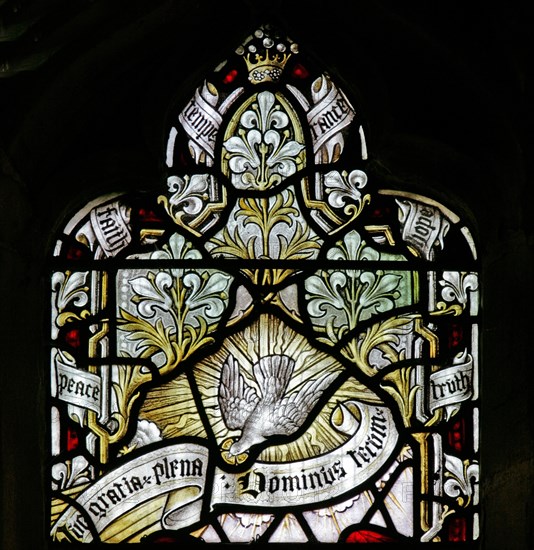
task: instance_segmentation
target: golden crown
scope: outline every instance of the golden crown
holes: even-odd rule
[[[243,56],[249,73],[249,80],[254,84],[266,82],[275,82],[279,80],[283,72],[285,66],[291,55],[298,52],[298,45],[288,40],[280,40],[278,35],[272,33],[266,27],[262,27],[255,32],[245,43],[237,49],[237,53]]]

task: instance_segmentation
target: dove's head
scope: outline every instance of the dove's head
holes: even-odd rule
[[[251,430],[245,429],[241,437],[230,446],[227,453],[231,456],[237,456],[244,453],[249,453],[251,447],[266,440],[266,438],[260,434],[256,433],[251,433]]]
[[[231,445],[228,451],[229,456],[237,456],[244,453],[248,453],[249,447],[250,446],[241,440],[243,439],[239,439]]]

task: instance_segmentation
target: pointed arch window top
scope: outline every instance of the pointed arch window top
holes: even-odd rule
[[[365,135],[358,107],[329,74],[301,53],[297,44],[263,26],[202,82],[171,116],[165,154],[167,178],[160,189],[100,196],[66,222],[54,248],[51,275],[50,384],[51,541],[127,543],[202,540],[208,542],[472,542],[478,538],[478,338],[479,288],[474,241],[464,220],[438,201],[398,189],[388,189],[367,172]]]

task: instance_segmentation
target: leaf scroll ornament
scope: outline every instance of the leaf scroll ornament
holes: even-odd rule
[[[168,272],[149,272],[146,277],[139,277],[131,280],[130,283],[136,295],[132,299],[137,305],[140,315],[147,319],[154,317],[158,309],[162,311],[170,311],[173,304],[170,294],[170,289],[173,283],[173,278]]]
[[[130,306],[124,302],[119,311],[118,327],[125,335],[121,343],[121,351],[124,356],[133,355],[141,359],[151,359],[161,375],[170,373],[195,352],[213,341],[212,333],[216,330],[219,321],[228,304],[228,293],[233,277],[215,269],[179,267],[168,269],[142,271],[142,275],[129,278],[130,295]],[[113,385],[117,410],[112,415],[119,425],[108,442],[116,443],[126,434],[132,406],[140,395],[140,387],[151,380],[152,372],[140,364],[135,366],[117,365],[117,379]],[[174,234],[162,249],[147,255],[135,256],[156,260],[173,260],[179,265],[181,260],[200,260],[202,254],[179,234]],[[128,278],[130,271],[125,270],[121,276]]]
[[[237,189],[248,189],[263,190],[271,188],[277,185],[283,180],[296,172],[299,160],[299,155],[304,148],[303,144],[291,138],[290,120],[288,115],[282,108],[275,95],[267,91],[257,94],[257,102],[252,104],[251,108],[242,113],[240,120],[240,128],[237,135],[232,136],[224,142],[232,183]]]
[[[328,203],[334,208],[348,208],[348,203],[359,203],[362,199],[361,190],[367,183],[367,176],[364,171],[357,170],[353,170],[349,173],[345,172],[331,171],[326,174],[324,178],[324,184],[328,198]]]
[[[57,463],[52,466],[51,471],[52,490],[65,490],[80,485],[84,486],[93,479],[93,474],[92,469],[85,457],[79,455],[67,460],[64,462]]]
[[[382,270],[370,271],[359,269],[345,269],[343,270],[323,270],[307,279],[305,283],[308,312],[314,324],[326,333],[327,338],[322,340],[334,343],[356,327],[359,322],[371,318],[373,315],[393,309],[401,294],[398,290],[402,276],[395,273],[386,273]],[[334,260],[377,260],[381,255],[375,250],[367,246],[356,231],[350,231],[337,246],[328,251],[327,258]]]
[[[473,273],[450,271],[443,271],[443,278],[438,282],[442,288],[441,295],[444,301],[436,303],[436,311],[432,313],[435,315],[442,315],[447,314],[460,315],[467,305],[469,300],[469,293],[478,291],[478,280],[477,275]],[[476,301],[471,306],[475,307]]]
[[[90,314],[88,310],[83,310],[78,313],[74,311],[65,311],[69,305],[73,309],[77,309],[87,305],[89,301],[89,287],[87,283],[88,272],[55,272],[52,276],[52,317],[54,321],[52,328],[52,338],[56,339],[60,328],[70,321],[83,318]]]
[[[271,197],[244,197],[240,198],[225,227],[207,243],[206,247],[213,256],[244,259],[263,259],[300,260],[316,257],[320,247],[320,239],[311,229],[301,212],[293,188],[288,188]],[[265,279],[266,274],[263,270],[251,269],[243,269],[242,273],[249,277],[255,284],[278,284],[293,273],[292,269],[283,268],[269,270],[270,281]]]
[[[455,456],[445,454],[445,477],[448,478],[445,482],[444,487],[445,493],[449,496],[456,498],[457,503],[462,507],[466,507],[473,501],[474,505],[478,503],[479,464],[475,462],[471,463],[467,460],[462,461],[461,459]]]
[[[135,343],[135,350],[140,357],[147,358],[162,351],[166,359],[159,372],[168,372],[198,349],[212,341],[210,334],[214,331],[228,303],[228,290],[233,278],[226,273],[213,269],[180,268],[148,273],[131,279],[129,283],[133,291],[131,302],[135,303],[137,315],[121,307],[120,328],[127,333],[126,339]],[[151,259],[178,260],[183,259],[200,259],[200,254],[181,236],[175,233],[163,249],[150,255]]]
[[[212,226],[219,218],[219,210],[224,206],[224,190],[213,175],[206,174],[195,174],[182,176],[170,176],[167,181],[167,193],[158,197],[158,203],[162,204],[174,223],[184,228],[197,236]]]
[[[478,289],[478,281],[476,273],[470,273],[449,271],[445,271],[443,274],[443,279],[439,281],[440,285],[443,287],[441,293],[444,300],[450,302],[456,300],[463,306],[467,305],[469,291],[473,292]]]
[[[171,195],[169,203],[173,210],[181,210],[188,215],[196,215],[200,213],[203,207],[204,202],[209,199],[208,189],[210,176],[207,174],[196,174],[182,178],[178,176],[172,176],[168,178],[168,189]]]

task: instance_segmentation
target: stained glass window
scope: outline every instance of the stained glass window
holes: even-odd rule
[[[101,196],[78,211],[64,226],[57,239],[51,264],[50,399],[50,517],[52,542],[167,542],[188,539],[209,542],[467,542],[479,536],[478,383],[478,335],[479,287],[475,244],[468,226],[451,208],[432,198],[387,185],[369,169],[364,119],[348,89],[289,39],[267,26],[258,29],[206,78],[171,115],[164,155],[168,178],[159,188]]]

